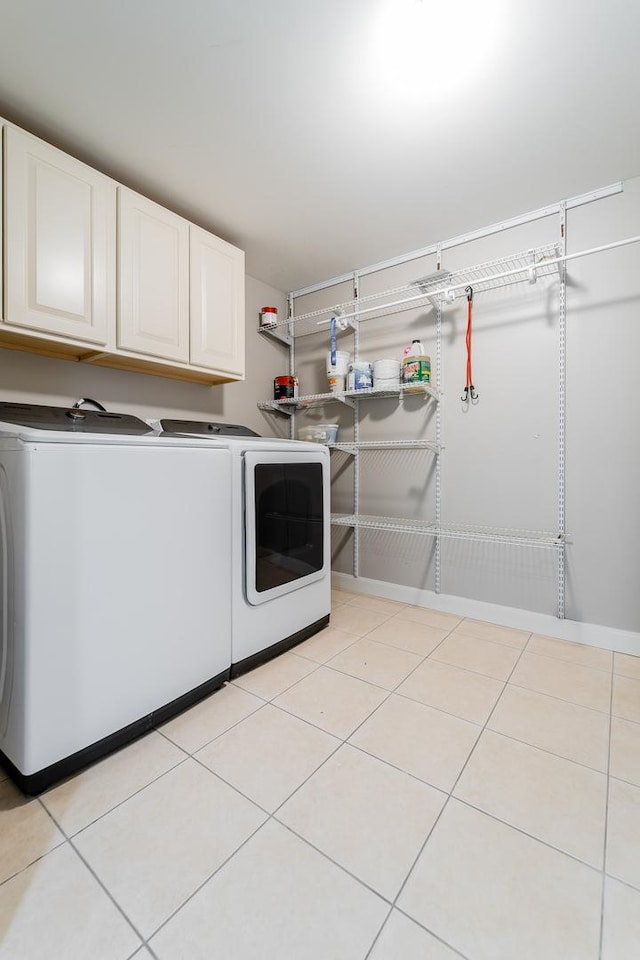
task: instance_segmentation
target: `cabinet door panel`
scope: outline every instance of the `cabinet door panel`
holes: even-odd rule
[[[115,302],[115,184],[108,178],[38,139],[9,126],[5,129],[7,274],[6,279],[5,317],[7,323],[103,345],[107,343],[109,328],[113,326]]]
[[[244,252],[199,228],[191,225],[190,230],[190,359],[193,364],[244,377],[245,358],[244,353]]]
[[[119,279],[118,348],[187,363],[189,356],[189,225],[185,220],[145,198],[125,188],[119,188]]]

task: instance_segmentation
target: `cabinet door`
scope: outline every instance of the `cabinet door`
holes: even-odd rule
[[[192,364],[243,377],[245,365],[244,346],[244,252],[196,226],[190,225],[190,360]]]
[[[115,308],[115,183],[105,176],[49,145],[11,126],[5,128],[6,239],[5,320],[8,324],[97,344],[105,345],[114,326]]]
[[[189,226],[187,221],[144,197],[124,187],[118,188],[119,291],[117,347],[130,351],[176,361],[189,362]]]

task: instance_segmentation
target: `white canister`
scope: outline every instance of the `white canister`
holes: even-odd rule
[[[388,379],[384,378],[382,379],[374,379],[374,390],[384,391],[386,390],[398,392],[400,384],[398,378],[390,378]]]
[[[380,381],[385,381],[385,385],[394,382],[398,385],[400,378],[400,371],[401,365],[399,360],[393,359],[381,359],[374,362],[373,369],[374,385],[379,385]]]

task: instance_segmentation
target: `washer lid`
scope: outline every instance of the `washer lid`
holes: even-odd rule
[[[46,406],[46,405],[0,402],[0,423],[10,424],[43,430],[76,433],[134,435],[145,435],[153,432],[147,423],[133,415],[74,408]]]
[[[211,437],[260,437],[256,432],[245,426],[227,423],[185,420],[162,419],[158,422],[164,434],[182,434],[199,435]]]

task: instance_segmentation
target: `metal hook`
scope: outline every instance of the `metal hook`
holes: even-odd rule
[[[467,300],[471,303],[473,300],[473,289],[471,285],[465,287],[465,292],[467,295]]]
[[[478,394],[474,386],[472,384],[465,387],[463,394],[460,398],[462,402],[476,401],[479,399]]]

